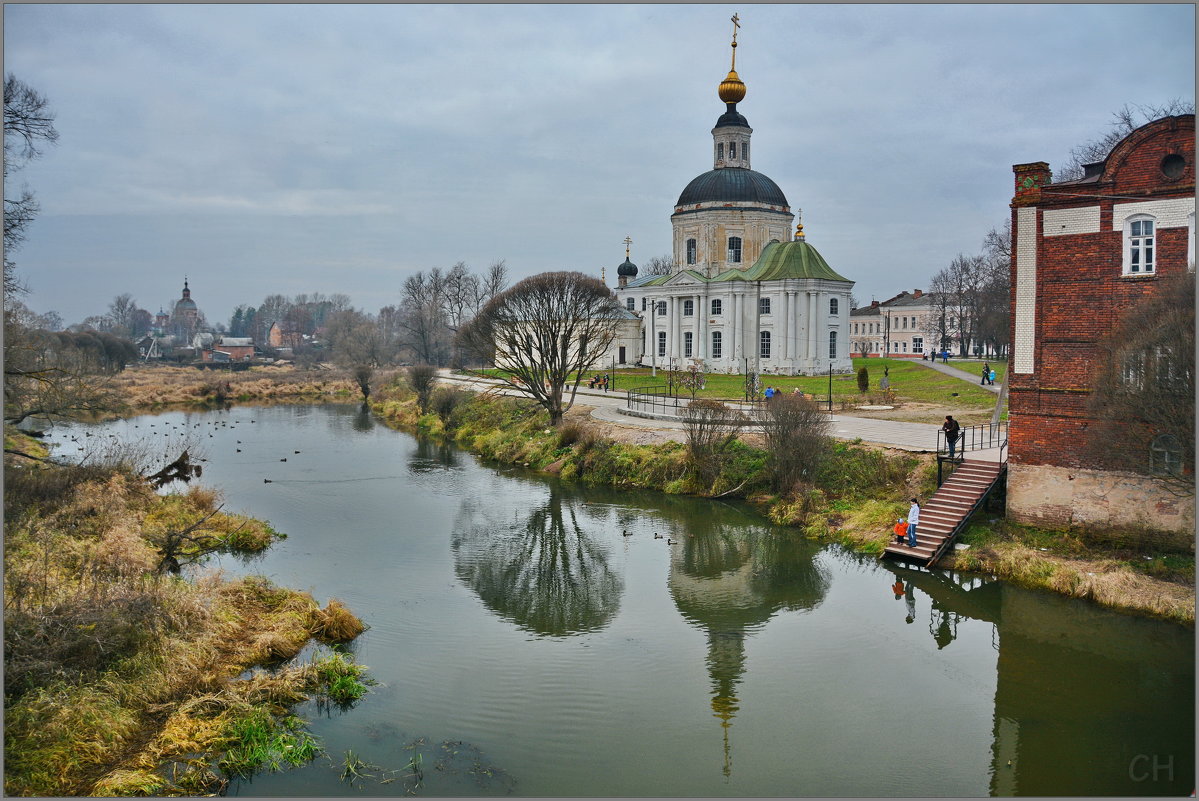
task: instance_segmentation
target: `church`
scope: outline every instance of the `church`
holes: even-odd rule
[[[673,232],[673,267],[670,275],[640,275],[629,257],[617,268],[618,286],[615,292],[626,310],[640,316],[640,337],[620,337],[631,341],[632,363],[681,370],[699,362],[707,372],[805,375],[852,372],[849,331],[852,282],[834,271],[804,236],[802,222],[791,232],[795,217],[782,190],[771,178],[751,168],[751,126],[737,108],[747,92],[735,69],[737,21],[735,16],[731,69],[717,91],[726,108],[713,129],[713,168],[690,181],[679,196],[671,216]]]

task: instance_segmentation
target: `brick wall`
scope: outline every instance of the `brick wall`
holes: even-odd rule
[[[1012,290],[1013,369],[1009,379],[1011,431],[1010,459],[1013,464],[1084,465],[1088,430],[1093,422],[1085,408],[1100,356],[1099,345],[1125,310],[1139,299],[1156,291],[1161,277],[1187,269],[1189,214],[1194,212],[1194,117],[1185,115],[1152,123],[1131,134],[1113,150],[1098,181],[1044,186],[1048,171],[1045,162],[1015,165],[1015,193],[1012,203],[1014,251]],[[1159,218],[1156,234],[1157,272],[1149,275],[1125,275],[1123,219],[1130,213],[1147,211]],[[1182,154],[1186,165],[1180,176],[1172,178],[1163,173],[1163,159],[1170,154]]]

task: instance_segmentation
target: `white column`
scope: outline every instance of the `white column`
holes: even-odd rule
[[[817,306],[818,298],[816,292],[808,292],[808,335],[807,340],[808,344],[806,356],[809,359],[811,368],[814,369],[817,363],[818,352],[817,347]]]
[[[782,308],[783,316],[782,335],[784,340],[780,344],[782,349],[780,352],[785,365],[791,357],[791,339],[793,335],[792,304],[792,292],[788,290],[784,290]]]
[[[730,309],[729,343],[729,356],[735,364],[740,362],[739,350],[740,346],[739,326],[740,316],[739,298],[732,290],[731,285],[730,288],[728,302]]]

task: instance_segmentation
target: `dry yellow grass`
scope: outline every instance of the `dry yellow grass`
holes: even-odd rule
[[[357,385],[343,369],[299,370],[291,366],[257,366],[238,372],[201,370],[194,367],[156,366],[139,365],[128,368],[117,376],[114,383],[125,403],[132,410],[154,409],[175,404],[191,404],[218,401],[245,402],[310,400],[358,395]]]
[[[1088,599],[1109,607],[1135,611],[1194,625],[1195,620],[1195,591],[1193,580],[1189,585],[1144,575],[1113,559],[1081,559],[1048,554],[1014,542],[999,542],[951,555],[940,564],[945,567],[988,572],[1022,586],[1047,589],[1069,596]]]

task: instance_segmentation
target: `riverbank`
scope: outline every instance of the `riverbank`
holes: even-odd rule
[[[184,405],[210,405],[230,402],[243,403],[266,402],[318,402],[326,400],[352,400],[361,396],[356,383],[346,370],[326,365],[302,370],[290,365],[257,365],[242,371],[214,370],[175,366],[137,364],[112,377],[113,387],[123,400],[125,412],[152,411]],[[390,373],[380,373],[379,382],[389,381]]]
[[[373,410],[390,425],[450,440],[484,457],[587,482],[653,489],[676,494],[746,499],[774,522],[795,527],[807,536],[837,542],[862,553],[879,554],[890,539],[890,524],[905,513],[910,496],[928,497],[935,488],[935,458],[843,442],[837,443],[821,474],[797,492],[783,496],[769,492],[764,469],[767,456],[757,435],[743,435],[730,446],[727,457],[706,477],[690,466],[679,432],[604,424],[589,417],[590,408],[575,406],[560,430],[549,429],[546,416],[529,406],[497,395],[447,388],[423,416],[413,393],[395,384],[378,395]],[[1008,523],[997,515],[980,512],[960,540],[966,547],[943,561],[941,567],[989,573],[1022,586],[1088,599],[1104,606],[1195,624],[1194,554],[1135,547],[1136,539],[1098,541],[1068,532],[1047,531]]]
[[[5,464],[5,792],[11,795],[191,795],[220,793],[231,777],[309,760],[321,750],[291,709],[311,696],[328,703],[351,703],[365,691],[363,668],[337,652],[309,645],[344,643],[363,631],[362,623],[334,599],[322,609],[309,594],[281,588],[258,576],[232,581],[211,574],[188,580],[172,570],[174,566],[200,562],[209,551],[254,552],[282,538],[264,521],[225,512],[216,493],[199,487],[164,496],[124,463],[61,467],[18,456]],[[6,444],[36,457],[39,444],[6,431]],[[313,653],[306,662],[287,664],[308,647]]]

